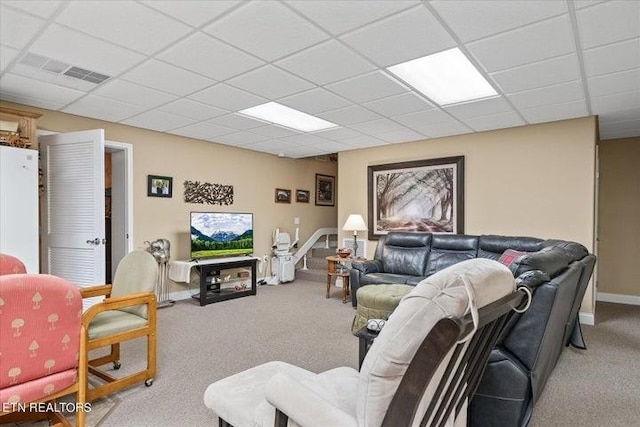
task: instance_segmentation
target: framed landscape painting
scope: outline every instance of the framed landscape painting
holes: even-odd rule
[[[391,231],[426,232],[464,234],[464,156],[422,160],[371,166],[368,167],[368,220],[369,240],[377,239]]]

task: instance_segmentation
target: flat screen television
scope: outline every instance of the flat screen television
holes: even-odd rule
[[[217,212],[190,212],[190,224],[191,246],[190,255],[192,259],[197,259],[219,257],[228,257],[248,255],[253,253],[253,213]]]

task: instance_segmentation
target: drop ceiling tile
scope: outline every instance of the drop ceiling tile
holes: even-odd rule
[[[415,129],[425,135],[431,138],[436,138],[464,134],[473,132],[472,129],[465,125],[456,121],[451,121],[449,122],[441,123],[434,125],[426,125]]]
[[[612,111],[628,110],[635,107],[640,106],[640,91],[621,93],[612,95],[593,97],[591,99],[591,106],[594,114],[601,114]]]
[[[258,142],[263,141],[269,139],[269,137],[262,135],[256,134],[249,131],[241,131],[223,135],[215,138],[216,140],[222,143],[233,143],[234,145],[241,146]]]
[[[260,127],[264,127],[265,123],[257,120],[251,119],[234,113],[221,116],[217,117],[207,121],[214,124],[225,126],[233,129],[240,130],[247,130]]]
[[[488,72],[493,72],[576,52],[571,23],[568,14],[523,27],[471,43],[466,46]]]
[[[376,136],[382,133],[386,133],[394,131],[406,130],[406,128],[399,124],[389,119],[384,118],[367,122],[351,125],[352,129],[365,134]]]
[[[546,105],[559,104],[580,100],[585,98],[582,81],[575,81],[531,90],[508,95],[509,100],[519,109],[538,107]]]
[[[640,38],[630,40],[587,50],[584,50],[583,57],[586,73],[588,77],[592,77],[604,74],[632,69],[640,67]]]
[[[69,3],[56,19],[57,22],[91,35],[148,55],[155,53],[164,47],[188,34],[192,28],[168,17],[163,14],[132,1],[119,1],[116,8],[109,2],[87,2],[78,1]]]
[[[351,147],[356,148],[366,148],[380,146],[389,144],[387,142],[375,137],[367,135],[362,135],[354,137],[345,139],[341,141],[341,142]]]
[[[442,110],[436,109],[418,112],[392,117],[393,120],[405,125],[414,129],[419,126],[431,125],[434,124],[448,122],[453,120],[451,116]]]
[[[322,133],[323,138],[326,138],[330,140],[337,141],[342,141],[350,138],[354,138],[358,137],[363,136],[363,134],[352,129],[343,127],[338,127],[340,128],[335,128],[324,131]]]
[[[97,95],[136,105],[152,108],[177,99],[176,96],[122,80],[117,79],[113,79],[96,89],[93,93]]]
[[[581,9],[587,7],[589,7],[595,5],[604,1],[610,1],[608,0],[573,0],[576,9]]]
[[[588,8],[580,10],[576,13],[581,43],[583,48],[589,48],[633,38],[640,37],[640,2],[636,1],[610,1]]]
[[[222,0],[211,1],[193,0],[170,1],[162,0],[153,0],[151,1],[143,1],[144,4],[192,26],[198,27],[216,18],[233,7],[242,3],[241,0],[230,1]]]
[[[146,109],[145,107],[122,102],[107,98],[90,94],[66,106],[62,111],[71,114],[113,122],[118,122],[132,116],[140,113]]]
[[[405,142],[416,141],[426,139],[422,134],[406,128],[401,129],[393,130],[392,131],[379,133],[374,136],[386,142],[391,143],[401,143]]]
[[[178,115],[198,121],[204,120],[223,115],[228,113],[228,111],[183,98],[158,107],[158,110]]]
[[[507,1],[501,0],[463,1],[439,0],[429,2],[462,41],[466,42],[495,34],[556,16],[567,12],[566,2],[556,1]]]
[[[2,45],[0,48],[0,73],[4,72],[9,64],[17,57],[20,52],[19,50],[6,46]]]
[[[368,25],[339,37],[348,44],[365,55],[379,65],[387,66],[396,64],[454,47],[456,43],[435,17],[422,4],[390,17]]]
[[[155,57],[159,59],[217,80],[224,80],[252,69],[261,66],[263,62],[241,51],[201,33],[197,33],[186,38]]]
[[[37,80],[28,79],[24,77],[8,73],[0,77],[0,91],[3,100],[5,100],[57,110],[67,104],[85,95],[85,92],[67,88],[49,83],[41,82]]]
[[[326,86],[326,88],[356,103],[362,103],[390,96],[408,92],[408,88],[380,71],[376,71],[345,80]]]
[[[333,34],[339,34],[353,29],[402,10],[420,3],[414,0],[410,1],[378,1],[368,2],[364,8],[362,3],[355,1],[333,0],[315,1],[296,0],[285,2]]]
[[[122,79],[145,86],[160,90],[163,90],[173,94],[183,96],[215,84],[215,80],[194,73],[154,59],[153,58],[121,76]]]
[[[463,120],[464,123],[477,132],[521,126],[526,124],[522,118],[517,114],[513,112],[503,112],[505,113],[494,114],[489,116],[468,118]]]
[[[232,129],[216,125],[206,122],[200,122],[180,128],[169,131],[169,133],[199,139],[207,139],[220,136],[234,132],[234,129]]]
[[[506,100],[502,97],[495,97],[487,99],[462,103],[446,107],[443,109],[457,118],[466,118],[486,116],[494,114],[509,112],[513,112],[512,108]]]
[[[270,65],[268,65],[246,73],[229,80],[226,83],[230,85],[264,97],[270,99],[274,99],[294,94],[314,87],[314,85],[292,74]]]
[[[241,7],[233,11],[212,24],[204,28],[204,31],[228,43],[255,55],[268,61],[272,61],[327,39],[329,36],[279,2],[268,1],[266,2],[247,2]]]
[[[262,104],[268,101],[267,99],[254,95],[233,87],[223,84],[219,84],[189,96],[190,99],[197,101],[233,112],[254,106]]]
[[[318,116],[333,123],[346,126],[367,121],[369,121],[381,118],[379,115],[371,111],[358,106],[351,106],[346,108],[320,113]]]
[[[24,48],[30,41],[44,26],[46,22],[45,20],[2,6],[0,20],[0,40],[3,45],[19,49]]]
[[[321,137],[311,134],[305,134],[301,133],[295,135],[279,138],[279,140],[293,145],[294,146],[301,146],[319,144],[323,144],[327,140]],[[318,134],[321,135],[321,133]]]
[[[626,122],[607,124],[601,125],[600,132],[600,139],[616,139],[623,138],[636,137],[640,136],[640,121],[635,121],[633,122]]]
[[[522,91],[580,79],[581,77],[577,56],[574,54],[564,56],[542,61],[493,73],[490,76],[506,94]]]
[[[549,122],[574,118],[584,117],[589,116],[586,105],[584,100],[580,100],[562,104],[548,105],[527,109],[520,110],[520,112],[529,123],[536,123]]]
[[[640,90],[640,68],[630,70],[617,73],[613,73],[591,78],[588,81],[589,92],[590,96],[601,96]]]
[[[627,121],[632,121],[637,119],[640,115],[640,106],[636,106],[629,109],[618,111],[605,112],[599,116],[599,123],[609,123]]]
[[[312,47],[278,62],[275,64],[321,86],[330,83],[360,74],[370,71],[375,68],[374,66],[335,40],[332,40],[325,43]]]
[[[374,111],[384,116],[394,116],[432,109],[433,105],[421,97],[411,92],[392,96],[364,104],[365,107]]]
[[[295,146],[289,143],[280,140],[274,139],[262,141],[250,145],[253,149],[262,151],[270,153],[277,155],[281,154],[285,155],[287,151],[293,149]]]
[[[194,123],[195,120],[157,110],[151,110],[125,120],[121,121],[121,123],[137,127],[154,130],[161,132],[165,132],[171,129],[179,128]]]
[[[3,0],[1,5],[7,5],[44,18],[49,18],[62,2],[58,0],[49,0],[31,1],[17,0],[13,1],[9,0]],[[4,7],[1,12],[4,14]]]
[[[314,114],[326,111],[342,108],[350,105],[350,102],[322,88],[316,88],[277,100],[282,104],[310,114]]]
[[[272,138],[276,138],[293,135],[297,134],[298,132],[279,126],[275,125],[267,125],[251,129],[251,132],[262,135]]]
[[[143,60],[145,56],[132,51],[92,37],[79,32],[56,25],[52,25],[40,36],[30,48],[29,51],[103,74],[113,76],[121,73]]]

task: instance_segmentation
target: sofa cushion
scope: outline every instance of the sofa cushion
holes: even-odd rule
[[[459,235],[434,235],[432,241],[432,245],[424,276],[429,276],[452,265],[469,259],[473,259],[477,257],[477,252],[478,238],[475,236]]]
[[[546,273],[551,277],[555,277],[567,268],[572,261],[572,257],[570,253],[561,247],[550,246],[544,248],[537,252],[516,259],[510,266],[510,268],[515,277],[527,271],[534,270],[540,270]]]
[[[510,249],[526,252],[535,252],[539,250],[543,247],[541,244],[542,240],[537,238],[529,237],[517,237],[493,235],[481,235],[478,239],[478,257],[497,260],[503,254],[505,250]]]
[[[419,276],[423,275],[424,267],[426,263],[428,255],[428,251],[424,247],[414,248],[399,247],[386,245],[383,250],[383,255],[382,259],[383,267],[383,271],[388,273],[410,275]]]
[[[365,285],[372,284],[405,284],[409,280],[417,276],[410,276],[401,274],[381,273],[372,273],[364,275],[361,279],[360,284],[361,287]]]

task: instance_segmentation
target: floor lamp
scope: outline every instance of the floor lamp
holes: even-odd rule
[[[353,257],[356,258],[357,256],[357,248],[358,250],[357,237],[358,231],[366,231],[367,229],[365,222],[362,216],[358,214],[350,214],[342,229],[344,231],[353,231],[354,240],[353,253]]]

